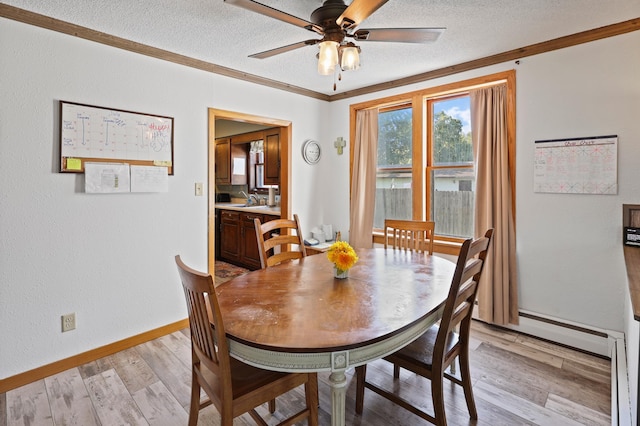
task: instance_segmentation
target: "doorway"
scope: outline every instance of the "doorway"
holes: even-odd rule
[[[291,152],[292,126],[290,121],[270,118],[219,109],[209,108],[208,135],[208,270],[210,274],[214,275],[216,226],[215,215],[215,160],[216,120],[225,120],[281,128],[280,141],[280,201],[281,217],[286,218],[290,217],[291,203],[290,195],[291,169]]]

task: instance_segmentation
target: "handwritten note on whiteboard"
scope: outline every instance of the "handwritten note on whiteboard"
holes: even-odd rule
[[[82,167],[78,165],[78,161],[90,160],[110,160],[138,162],[142,164],[173,166],[173,118],[79,104],[61,101],[60,144],[62,171],[81,171]]]
[[[553,193],[596,194],[617,194],[617,136],[599,136],[597,137],[548,140],[535,141],[534,168],[534,192]]]

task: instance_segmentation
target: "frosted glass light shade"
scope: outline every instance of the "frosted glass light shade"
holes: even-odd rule
[[[324,41],[319,44],[320,52],[319,50],[318,66],[318,70],[319,74],[324,75],[330,75],[334,73],[335,67],[338,63],[338,43],[333,41]]]
[[[358,48],[355,46],[344,46],[341,51],[342,56],[341,61],[341,69],[345,71],[350,70],[356,70],[359,68],[360,64]]]

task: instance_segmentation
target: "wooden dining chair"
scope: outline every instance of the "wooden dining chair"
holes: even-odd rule
[[[440,323],[435,325],[415,341],[384,359],[396,365],[411,371],[430,380],[434,415],[429,414],[413,405],[405,399],[376,385],[366,381],[366,365],[356,367],[357,382],[356,389],[356,413],[362,413],[365,387],[373,391],[426,420],[440,426],[447,426],[443,395],[444,377],[463,387],[470,418],[477,419],[477,412],[473,395],[468,356],[471,319],[480,280],[494,229],[489,229],[484,236],[475,240],[469,239],[464,242],[460,251],[451,285]],[[460,378],[453,376],[445,371],[453,362],[459,356]],[[459,325],[459,333],[454,332]]]
[[[435,222],[428,221],[385,219],[384,230],[384,248],[392,247],[402,249],[433,254],[434,232]]]
[[[175,259],[179,271],[186,299],[190,326],[192,347],[192,386],[189,416],[189,426],[196,426],[200,409],[213,404],[221,415],[221,426],[232,426],[234,418],[248,412],[257,424],[263,426],[267,425],[254,408],[268,402],[270,412],[275,413],[275,398],[299,386],[304,385],[306,400],[306,407],[277,425],[291,425],[306,418],[309,425],[318,426],[318,394],[317,373],[287,373],[264,370],[246,364],[230,356],[223,322],[211,275],[199,272],[187,267],[177,255]],[[209,397],[201,403],[200,397],[201,387]]]
[[[306,256],[306,252],[302,233],[298,216],[294,213],[293,220],[287,219],[277,219],[262,223],[257,217],[254,221],[257,239],[261,265],[262,269],[275,265],[285,261],[302,258]]]

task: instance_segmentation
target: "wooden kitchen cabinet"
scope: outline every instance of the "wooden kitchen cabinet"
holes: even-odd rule
[[[264,146],[264,185],[280,185],[280,128],[275,129],[270,129],[265,131]]]
[[[254,219],[257,218],[262,222],[275,219],[277,216],[259,214],[248,212],[241,212],[229,210],[220,210],[220,226],[218,239],[220,239],[220,258],[224,261],[253,270],[260,269],[260,261],[258,245],[255,230]]]
[[[215,180],[216,184],[231,184],[231,142],[230,138],[223,138],[221,139],[217,139],[215,143]]]
[[[216,184],[247,185],[247,171],[248,149],[247,144],[233,144],[231,138],[222,138],[216,140],[215,149],[215,176]]]
[[[225,210],[220,210],[220,227],[219,231],[220,245],[220,258],[225,261],[235,264],[238,264],[240,259],[240,213],[235,211]]]
[[[240,241],[241,241],[240,254],[240,262],[249,269],[254,270],[260,269],[261,265],[260,260],[256,233],[255,230],[254,219],[257,218],[262,222],[264,220],[262,214],[248,213],[240,213],[241,230]]]

